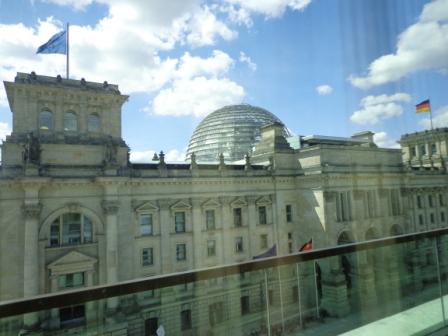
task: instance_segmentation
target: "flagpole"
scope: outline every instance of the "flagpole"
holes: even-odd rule
[[[69,24],[67,21],[66,28],[66,78],[69,79]]]
[[[300,289],[301,287],[300,280],[299,263],[297,263],[296,266],[297,279],[298,293],[299,315],[300,326],[303,327],[302,312],[301,298]]]

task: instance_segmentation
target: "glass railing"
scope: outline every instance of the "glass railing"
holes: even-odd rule
[[[405,235],[324,249],[212,268],[146,278],[110,285],[67,291],[14,301],[0,303],[0,335],[111,335],[161,335],[163,329],[165,335],[333,335],[422,335],[429,334],[446,327],[448,282],[448,229],[441,229],[421,233]]]

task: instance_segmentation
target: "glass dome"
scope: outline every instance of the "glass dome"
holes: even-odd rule
[[[251,154],[254,146],[260,139],[260,127],[275,122],[282,122],[274,115],[265,109],[245,104],[237,105],[226,106],[211,113],[197,126],[191,138],[186,155],[189,162],[191,154],[194,153],[198,162],[215,162],[219,160],[219,155],[222,153],[226,162],[231,162],[243,159],[246,154]],[[284,128],[285,136],[288,136],[288,131]]]

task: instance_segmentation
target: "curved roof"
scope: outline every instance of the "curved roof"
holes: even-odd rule
[[[246,104],[226,106],[215,111],[208,115],[196,128],[190,140],[187,152],[187,161],[189,161],[192,153],[194,153],[198,162],[215,162],[219,160],[219,155],[223,153],[225,161],[230,162],[240,160],[244,158],[246,154],[250,154],[254,146],[260,139],[260,127],[269,124],[276,122],[281,123],[281,121],[272,113],[262,108],[253,106]],[[289,132],[284,127],[285,137]]]

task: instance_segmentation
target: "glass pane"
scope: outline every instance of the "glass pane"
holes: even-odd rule
[[[62,231],[63,236],[62,241],[63,239],[63,244],[81,244],[81,215],[77,213],[69,213],[63,215],[62,219],[63,233]]]
[[[93,240],[93,226],[91,221],[87,216],[83,216],[84,220],[84,235],[83,240],[84,238],[84,243],[91,243]]]
[[[100,129],[100,118],[96,115],[91,114],[88,118],[88,131],[91,132],[98,132]]]
[[[51,112],[49,111],[44,111],[40,113],[39,124],[40,129],[43,130],[51,130],[53,127],[53,116]]]
[[[76,131],[77,129],[77,115],[71,112],[66,112],[64,118],[64,130],[67,131]]]

